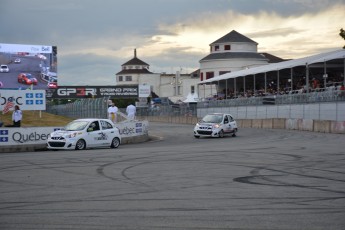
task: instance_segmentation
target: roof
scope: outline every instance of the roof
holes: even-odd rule
[[[225,59],[236,59],[240,58],[249,59],[249,58],[256,59],[269,60],[259,53],[251,52],[224,52],[220,53],[212,53],[208,55],[198,62],[210,60]]]
[[[248,43],[253,43],[258,44],[258,43],[243,35],[234,30],[231,31],[231,32],[227,34],[210,44],[211,45],[218,43],[227,43],[231,42]]]
[[[150,65],[141,60],[136,57],[133,58],[127,62],[122,65],[122,66],[127,65],[143,65],[148,66]]]
[[[277,71],[279,70],[293,68],[293,67],[309,65],[317,63],[321,63],[332,60],[337,59],[345,59],[345,49],[340,49],[342,50],[337,50],[325,53],[318,54],[298,59],[296,59],[275,63],[265,65],[251,68],[243,70],[236,71],[228,73],[212,78],[199,82],[199,84],[203,84],[216,81],[245,76],[268,72],[273,71]]]
[[[136,49],[134,49],[134,57],[130,60],[122,65],[122,66],[127,65],[141,65],[148,66],[150,65],[146,63],[138,58],[137,57]]]
[[[259,53],[262,55],[267,58],[269,63],[276,63],[284,61],[288,61],[285,59],[283,59],[281,58],[268,53]]]
[[[116,75],[123,74],[152,74],[152,72],[151,72],[145,68],[143,69],[124,69],[117,73],[116,74]]]

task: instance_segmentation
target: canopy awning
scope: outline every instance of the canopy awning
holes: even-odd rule
[[[299,66],[304,66],[317,63],[321,63],[332,60],[337,59],[345,59],[345,49],[340,49],[342,50],[337,50],[329,52],[318,54],[311,56],[298,59],[290,60],[282,62],[270,64],[265,65],[232,72],[218,76],[199,82],[199,84],[205,84],[213,82],[240,77],[257,74],[261,73],[265,73],[273,71],[276,71],[284,69],[288,69]]]

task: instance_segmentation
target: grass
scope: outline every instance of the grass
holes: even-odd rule
[[[65,126],[66,124],[75,119],[62,116],[52,114],[44,112],[36,111],[22,111],[23,113],[23,118],[21,122],[21,127],[34,127],[55,126]],[[13,124],[12,119],[12,111],[11,111],[3,115],[0,111],[0,119],[4,124],[5,125],[11,125]]]

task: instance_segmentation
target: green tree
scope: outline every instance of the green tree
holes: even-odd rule
[[[340,35],[345,41],[345,29],[344,31],[342,27],[340,30],[339,36]],[[342,48],[345,49],[345,46]]]

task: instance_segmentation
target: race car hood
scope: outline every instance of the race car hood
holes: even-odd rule
[[[63,130],[60,130],[56,131],[52,133],[51,132],[51,137],[65,137],[69,136],[73,134],[75,134],[75,135],[79,133],[77,132],[82,133],[79,131],[69,131]]]

